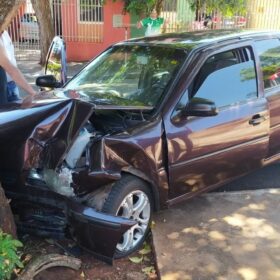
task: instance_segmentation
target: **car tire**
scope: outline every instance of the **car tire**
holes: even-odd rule
[[[127,231],[117,245],[115,254],[115,258],[121,258],[127,256],[138,249],[143,243],[150,229],[151,220],[151,216],[153,208],[153,201],[151,191],[149,185],[144,181],[132,175],[126,175],[114,184],[103,206],[103,212],[136,220],[139,222],[136,225]]]

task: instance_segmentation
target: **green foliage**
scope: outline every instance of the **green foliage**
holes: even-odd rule
[[[144,15],[148,15],[152,9],[155,5],[157,1],[155,0],[124,0],[124,10],[125,12],[134,13],[139,16]]]
[[[124,3],[124,7],[123,9],[124,13],[131,13],[135,14],[140,17],[149,15],[152,9],[157,6],[157,2],[160,0],[122,0]],[[118,0],[112,0],[115,2]],[[105,3],[107,2],[102,2]]]
[[[219,12],[224,16],[228,16],[228,17],[232,16],[236,14],[240,15],[244,15],[246,12],[247,0],[184,0],[190,3],[191,8],[195,11],[200,11],[206,6],[206,13]],[[155,7],[159,14],[161,10],[163,2],[162,0],[122,0],[124,3],[124,12],[133,13],[139,16],[148,16],[152,9]],[[107,1],[103,1],[104,5]],[[114,2],[119,0],[113,0]]]
[[[228,17],[232,16],[236,14],[240,15],[244,15],[246,13],[247,1],[248,0],[186,0],[189,1],[193,10],[200,10],[205,6],[208,14],[209,13],[215,12],[219,12],[224,16],[228,16]]]
[[[17,240],[13,239],[11,235],[4,233],[0,230],[0,279],[2,280],[6,279],[10,279],[11,276],[13,271],[16,267],[22,268],[23,266],[22,262],[20,260],[20,255],[18,255],[18,248],[22,247],[23,246],[21,242]]]

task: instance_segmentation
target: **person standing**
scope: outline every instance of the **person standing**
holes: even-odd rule
[[[157,11],[154,9],[153,9],[149,17],[143,19],[137,23],[137,28],[139,29],[143,27],[146,27],[145,36],[150,36],[157,35],[161,33],[161,27],[162,25],[164,29],[166,27],[167,21],[163,19],[165,18],[159,17],[158,16]]]
[[[16,68],[17,66],[17,65],[14,52],[14,47],[11,39],[7,31],[3,31],[0,39],[1,40],[10,61]],[[20,100],[19,91],[19,90],[16,84],[8,73],[6,73],[7,75],[7,98],[8,102],[11,102]]]
[[[23,103],[30,103],[33,99],[36,93],[32,87],[28,84],[20,70],[17,68],[16,61],[14,55],[14,49],[10,37],[6,31],[2,31],[0,39],[0,67],[6,72],[7,84],[7,96],[8,102],[19,100],[19,94],[18,90],[17,85],[19,86],[28,93],[28,96],[24,98]],[[3,84],[3,72],[2,74],[1,80]],[[2,91],[0,94],[4,94]]]
[[[6,104],[7,102],[7,78],[5,70],[0,65],[0,104]]]

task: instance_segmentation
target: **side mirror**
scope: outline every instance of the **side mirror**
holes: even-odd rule
[[[215,103],[210,100],[202,98],[197,98],[193,97],[188,103],[185,109],[185,114],[188,116],[198,116],[203,117],[214,116],[218,114],[218,112]]]
[[[62,84],[56,80],[56,78],[52,75],[45,75],[37,77],[36,81],[36,85],[42,88],[58,88],[62,86]]]
[[[56,80],[60,82],[61,85],[65,84],[67,80],[67,71],[66,66],[67,68],[66,55],[66,45],[63,39],[58,36],[55,36],[53,40],[49,49],[46,61],[45,71],[44,75],[53,75],[56,79]]]

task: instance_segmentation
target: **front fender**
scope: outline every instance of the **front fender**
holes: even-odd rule
[[[157,208],[162,207],[166,207],[166,202],[168,198],[168,176],[166,166],[166,155],[167,151],[164,147],[165,135],[161,119],[159,118],[148,124],[114,135],[107,135],[90,145],[87,151],[87,155],[88,169],[73,174],[73,186],[76,194],[80,195],[92,192],[101,187],[115,182],[121,179],[122,173],[125,172],[135,175],[150,183],[153,188],[153,192],[155,197]]]

